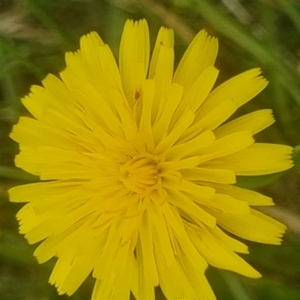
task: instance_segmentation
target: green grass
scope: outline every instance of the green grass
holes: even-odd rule
[[[228,272],[209,269],[207,275],[219,300],[286,300],[300,299],[300,229],[299,175],[300,167],[300,134],[300,6],[297,1],[287,0],[230,1],[204,0],[167,0],[163,1],[135,0],[62,0],[58,1],[42,0],[0,0],[0,300],[19,300],[60,299],[83,300],[90,299],[94,279],[89,278],[72,297],[58,296],[55,289],[47,283],[53,261],[40,266],[32,256],[35,247],[30,246],[18,232],[15,216],[20,206],[8,202],[6,190],[15,185],[36,180],[36,178],[14,167],[13,159],[18,150],[17,146],[8,136],[19,116],[26,114],[20,102],[20,98],[27,94],[32,84],[39,84],[46,74],[51,73],[57,75],[64,67],[64,52],[78,49],[80,36],[92,30],[96,30],[111,47],[114,54],[118,55],[118,46],[123,25],[127,18],[146,18],[149,24],[151,37],[154,38],[160,26],[174,27],[176,37],[176,61],[177,63],[192,36],[201,29],[205,28],[220,40],[220,50],[216,66],[221,70],[220,79],[225,80],[252,67],[261,67],[264,75],[270,82],[266,90],[254,100],[241,109],[241,113],[267,107],[273,109],[277,123],[256,138],[267,142],[288,144],[296,147],[295,156],[296,167],[294,171],[285,173],[281,176],[270,176],[249,181],[242,178],[237,182],[241,185],[256,188],[273,198],[284,211],[282,222],[287,221],[291,227],[281,247],[250,244],[251,254],[246,257],[263,275],[263,279],[255,280],[244,278]],[[164,299],[159,289],[157,289],[157,299]]]

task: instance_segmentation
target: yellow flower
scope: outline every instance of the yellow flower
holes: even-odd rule
[[[225,122],[236,110],[263,90],[267,83],[258,69],[253,69],[236,76],[213,89],[219,71],[214,66],[219,42],[202,31],[192,41],[173,75],[174,54],[173,47],[173,30],[160,28],[150,63],[148,23],[144,20],[138,22],[127,21],[121,40],[118,67],[108,46],[93,32],[81,38],[79,52],[66,54],[67,67],[60,75],[61,79],[49,74],[43,81],[43,87],[33,86],[30,94],[23,99],[24,104],[34,118],[21,117],[10,136],[20,144],[20,153],[16,158],[16,165],[30,173],[38,175],[42,182],[15,187],[10,190],[11,202],[28,202],[19,212],[20,230],[31,244],[41,242],[34,253],[40,264],[56,256],[57,260],[49,282],[56,286],[60,294],[73,294],[90,273],[96,280],[92,298],[96,300],[127,300],[132,292],[138,300],[155,300],[154,286],[160,286],[167,299],[215,299],[214,295],[205,277],[205,271],[209,265],[233,271],[256,279],[261,275],[235,253],[249,253],[246,245],[230,236],[226,232],[248,240],[270,244],[279,244],[286,227],[251,207],[274,205],[271,199],[258,193],[235,186],[236,176],[262,175],[282,171],[292,167],[290,146],[256,143],[252,136],[274,122],[271,110],[266,109],[257,111],[228,122]]]

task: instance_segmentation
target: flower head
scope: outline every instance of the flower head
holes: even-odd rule
[[[248,240],[271,244],[280,244],[285,226],[251,207],[274,205],[270,198],[255,192],[235,186],[236,176],[265,175],[285,170],[293,166],[290,159],[292,148],[282,145],[256,143],[252,136],[274,123],[272,112],[266,108],[230,121],[226,121],[237,109],[261,92],[267,84],[259,69],[253,69],[236,76],[215,88],[218,71],[214,66],[219,42],[202,31],[193,39],[173,75],[173,30],[161,28],[150,61],[149,36],[146,20],[126,22],[121,41],[118,67],[108,46],[93,32],[81,38],[79,52],[66,54],[67,68],[57,77],[49,74],[43,81],[43,87],[33,86],[30,93],[22,101],[33,117],[21,117],[10,136],[20,144],[20,153],[16,158],[16,166],[40,177],[41,182],[15,187],[10,190],[11,202],[28,202],[19,212],[20,230],[31,244],[40,242],[34,254],[40,263],[58,257],[49,282],[55,285],[60,293],[73,294],[90,273],[96,280],[93,295],[94,300],[110,299],[115,300],[128,299],[131,291],[138,300],[155,300],[154,286],[160,286],[167,299],[215,299],[204,272],[209,265],[257,278],[261,275],[236,254],[249,252],[245,244],[230,236],[227,232]]]

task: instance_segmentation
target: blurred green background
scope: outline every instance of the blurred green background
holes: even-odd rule
[[[299,199],[300,141],[300,1],[284,0],[167,0],[163,1],[141,0],[0,0],[0,300],[53,300],[60,299],[81,300],[90,299],[94,279],[89,278],[72,297],[58,296],[55,289],[47,283],[53,261],[40,266],[32,256],[34,246],[29,246],[25,240],[18,232],[15,216],[20,206],[8,202],[6,189],[15,185],[36,180],[32,176],[14,167],[13,159],[18,150],[17,145],[7,137],[20,115],[26,113],[20,103],[20,98],[27,94],[31,85],[40,83],[47,73],[58,74],[64,67],[64,52],[78,49],[80,36],[92,30],[96,30],[117,56],[120,37],[124,23],[127,18],[146,18],[149,24],[152,46],[160,25],[174,28],[176,39],[176,64],[192,38],[203,27],[211,34],[219,38],[220,50],[216,65],[221,71],[219,83],[241,72],[253,67],[261,67],[264,75],[270,82],[265,91],[244,107],[239,110],[239,114],[263,108],[273,108],[277,123],[257,136],[257,141],[288,144],[295,147],[295,159],[296,167],[292,170],[282,174],[251,179],[239,178],[238,185],[255,189],[273,197],[278,206],[263,210],[288,225],[289,229],[281,247],[249,243],[251,254],[245,258],[265,276],[258,280],[248,279],[231,273],[210,268],[206,274],[219,300],[287,300],[300,299],[300,203]],[[157,290],[157,299],[164,299],[160,290]]]

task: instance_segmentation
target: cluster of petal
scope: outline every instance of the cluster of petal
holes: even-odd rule
[[[229,232],[244,239],[269,244],[280,244],[285,226],[251,207],[274,205],[271,199],[258,193],[235,186],[236,176],[265,175],[291,168],[291,148],[283,145],[255,143],[253,135],[271,125],[274,120],[270,109],[260,110],[226,122],[235,111],[262,91],[267,84],[259,69],[253,69],[236,76],[215,88],[218,71],[214,66],[219,42],[202,31],[193,39],[174,73],[173,30],[161,28],[150,60],[149,35],[146,21],[127,21],[121,40],[118,67],[108,46],[93,32],[81,38],[79,52],[66,54],[67,68],[57,77],[49,74],[43,81],[43,87],[33,86],[30,94],[23,99],[23,103],[33,117],[21,117],[10,136],[20,144],[20,153],[16,158],[16,166],[40,177],[41,182],[15,187],[10,190],[11,201],[28,203],[19,211],[20,232],[32,243],[40,243],[34,254],[41,264],[55,256],[57,260],[49,281],[55,285],[60,293],[73,294],[90,273],[96,280],[92,300],[129,300],[131,291],[138,300],[155,300],[155,287],[159,285],[168,300],[216,299],[204,275],[208,265],[233,271],[256,279],[261,276],[236,253],[248,253],[247,246],[225,232]]]

